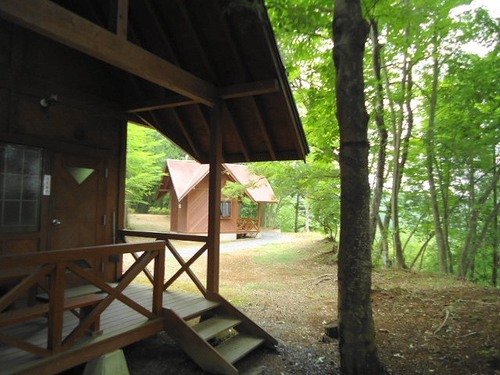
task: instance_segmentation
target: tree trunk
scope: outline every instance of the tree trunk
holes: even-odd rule
[[[461,256],[460,271],[459,273],[461,277],[465,278],[470,270],[471,271],[474,264],[476,255],[481,245],[482,240],[486,235],[489,223],[494,221],[494,219],[497,215],[497,211],[498,207],[493,207],[488,220],[483,220],[483,227],[482,234],[478,239],[477,232],[481,211],[490,195],[497,187],[500,176],[500,172],[497,172],[493,177],[491,182],[482,193],[476,202],[475,195],[471,194],[471,204],[472,209],[469,215],[467,232],[467,236],[464,245]],[[475,191],[476,186],[474,182],[471,182],[471,191]],[[473,172],[471,172],[471,178],[473,178]]]
[[[431,239],[434,237],[434,233],[431,233],[427,238],[423,245],[421,247],[418,253],[412,262],[409,268],[411,270],[418,259],[420,256],[423,259],[424,254],[427,247]]]
[[[389,230],[389,226],[391,221],[392,213],[392,204],[386,204],[384,220],[379,220],[379,226],[381,234],[381,245],[380,250],[384,257],[384,268],[388,268],[392,267],[393,261],[390,255],[389,250],[389,236],[390,238]]]
[[[399,268],[407,268],[402,245],[399,218],[399,195],[406,162],[408,156],[409,142],[411,137],[413,125],[413,114],[411,106],[413,81],[412,83],[412,63],[409,58],[409,52],[408,47],[404,52],[401,76],[401,99],[398,100],[399,108],[399,119],[394,125],[393,135],[394,163],[392,194],[392,205],[393,227],[394,227],[393,236],[394,251],[396,256],[396,263]],[[410,26],[408,25],[405,30],[405,40],[408,41],[410,37]],[[405,112],[406,114],[406,133],[403,138],[403,133],[405,122]],[[408,1],[405,1],[406,6],[408,7]]]
[[[429,105],[429,116],[426,137],[427,146],[426,165],[428,177],[429,189],[433,213],[436,241],[438,249],[440,267],[441,273],[448,273],[449,269],[448,262],[448,251],[443,229],[440,209],[437,194],[434,172],[434,136],[435,120],[437,108],[437,93],[439,77],[439,63],[437,55],[437,38],[434,36],[433,66],[432,87],[430,104]]]
[[[372,42],[373,46],[373,68],[376,81],[376,99],[375,122],[377,127],[379,138],[379,145],[377,161],[376,182],[372,194],[370,214],[371,246],[373,246],[375,240],[377,224],[379,219],[379,213],[385,179],[385,169],[387,152],[388,136],[384,118],[384,96],[381,69],[381,46],[379,42],[378,23],[373,19],[370,20]]]
[[[305,230],[308,234],[310,231],[310,220],[311,222],[310,213],[309,205],[306,199],[304,203],[305,213]]]
[[[494,229],[493,233],[492,244],[492,281],[491,279],[492,286],[496,288],[498,285],[498,270],[500,266],[499,247],[499,234],[498,215],[495,215],[493,223],[493,229]],[[499,203],[497,194],[498,186],[496,186],[493,191],[493,202],[494,206],[498,206]],[[493,153],[493,163],[494,167],[493,170],[496,175],[497,172],[495,160],[496,161],[495,150]]]
[[[368,116],[365,109],[364,96],[363,63],[364,47],[368,33],[368,26],[362,17],[360,0],[334,0],[333,34],[334,38],[334,60],[336,71],[337,116],[340,126],[341,209],[341,226],[338,271],[339,293],[339,342],[341,361],[341,370],[343,374],[361,374],[366,375],[383,373],[383,368],[378,358],[375,340],[375,331],[371,303],[371,269],[370,206],[370,197],[368,177],[368,139],[367,134]]]
[[[300,201],[300,196],[298,193],[296,196],[295,210],[294,227],[294,232],[297,233],[299,232],[299,219]]]

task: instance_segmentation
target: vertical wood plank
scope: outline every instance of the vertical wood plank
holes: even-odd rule
[[[258,203],[258,210],[257,227],[257,231],[260,232],[263,223],[264,207],[262,203]]]
[[[48,322],[48,337],[47,348],[54,353],[60,352],[62,347],[63,315],[64,313],[64,294],[66,281],[65,278],[65,263],[57,263],[54,271],[51,276],[50,283],[49,313]]]
[[[207,291],[211,292],[218,293],[219,289],[219,269],[220,247],[220,210],[221,186],[222,141],[221,120],[221,106],[219,102],[213,109],[212,113],[210,135],[210,150],[209,197],[208,239],[207,243],[208,247]]]
[[[152,310],[155,315],[160,316],[163,314],[163,289],[165,266],[165,241],[158,241],[158,245],[160,248],[156,257],[154,261],[154,280],[153,293]]]

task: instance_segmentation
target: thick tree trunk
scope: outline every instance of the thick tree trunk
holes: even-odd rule
[[[382,374],[383,369],[378,358],[375,340],[375,332],[371,304],[371,246],[369,213],[370,199],[368,176],[368,144],[367,129],[368,119],[364,102],[363,60],[365,43],[368,33],[368,25],[362,18],[360,0],[334,0],[334,19],[333,24],[334,46],[334,60],[336,71],[337,117],[340,125],[341,212],[341,229],[338,271],[339,291],[339,341],[341,360],[341,370],[343,374]]]

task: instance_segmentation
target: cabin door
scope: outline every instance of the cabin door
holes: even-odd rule
[[[103,244],[105,239],[106,211],[106,189],[105,164],[103,160],[87,156],[57,153],[53,157],[53,169],[50,196],[51,206],[49,218],[48,245],[48,250],[64,249],[91,246]],[[100,259],[87,259],[88,267],[98,270],[100,266]]]

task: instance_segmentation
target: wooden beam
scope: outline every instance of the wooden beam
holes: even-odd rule
[[[163,99],[157,99],[141,102],[135,103],[129,106],[128,113],[137,113],[158,110],[166,109],[195,104],[198,102],[180,95],[175,96],[171,96]]]
[[[213,85],[141,48],[48,0],[32,0],[28,1],[10,0],[1,0],[0,5],[0,16],[77,50],[151,82],[172,91],[206,105],[213,106],[216,100],[216,91]]]
[[[115,0],[111,1],[110,8],[110,31],[115,32],[118,37],[127,40],[128,20],[128,16],[129,0]]]
[[[280,90],[279,86],[278,81],[273,79],[273,80],[262,81],[258,82],[252,82],[243,84],[224,87],[219,89],[220,96],[224,99],[230,99],[243,97],[260,95],[278,92]]]
[[[224,99],[230,99],[274,93],[279,91],[278,80],[267,80],[269,81],[252,82],[244,84],[229,86],[219,89],[219,95]],[[128,113],[135,113],[172,108],[182,106],[196,104],[197,102],[180,95],[163,98],[165,99],[154,99],[131,104],[127,110]]]

